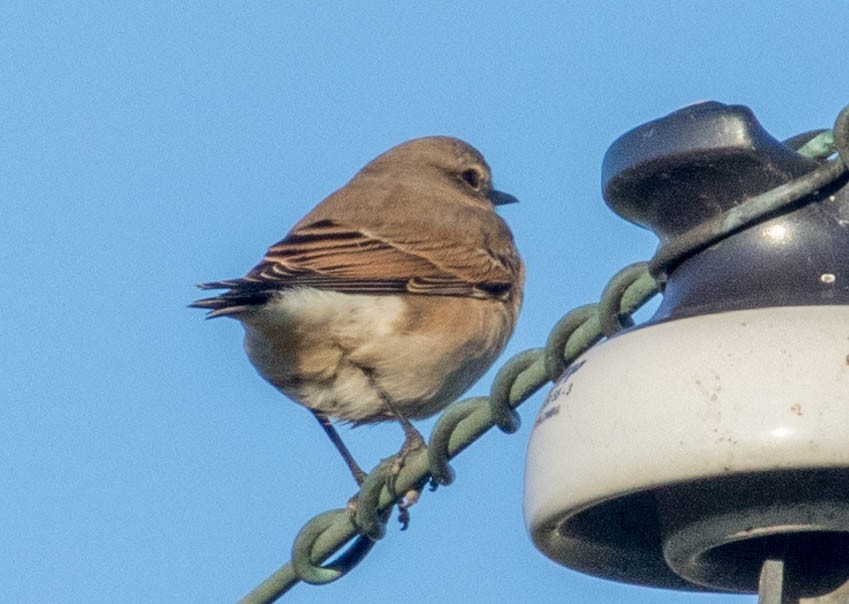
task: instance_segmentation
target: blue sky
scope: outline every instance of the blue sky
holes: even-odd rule
[[[344,183],[369,159],[402,140],[434,133],[466,138],[487,156],[499,188],[518,195],[522,203],[502,209],[529,268],[524,310],[506,355],[542,344],[557,318],[576,305],[596,300],[607,279],[622,266],[651,256],[655,238],[611,213],[600,198],[600,164],[607,146],[624,131],[695,101],[710,99],[751,106],[767,129],[779,138],[831,124],[849,96],[841,65],[846,49],[840,26],[849,20],[849,3],[655,2],[542,3],[531,9],[505,3],[361,3],[356,8],[332,3],[3,3],[0,7],[0,291],[0,519],[0,600],[11,602],[227,602],[236,600],[288,559],[291,541],[303,523],[318,512],[343,505],[353,491],[347,471],[309,413],[283,398],[257,376],[241,350],[241,328],[232,320],[204,321],[202,313],[185,307],[198,296],[194,283],[241,275],[314,204]],[[386,537],[351,575],[327,587],[297,586],[284,602],[503,602],[694,603],[755,602],[752,597],[681,594],[612,583],[564,570],[535,551],[522,522],[523,458],[532,419],[543,398],[538,394],[521,409],[523,428],[514,436],[491,432],[455,461],[456,483],[423,497],[405,534],[392,521]],[[342,431],[359,460],[369,466],[398,448],[402,431],[390,425]],[[486,394],[493,371],[469,392]]]

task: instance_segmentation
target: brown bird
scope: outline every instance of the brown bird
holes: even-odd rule
[[[309,212],[244,278],[200,284],[203,289],[228,289],[222,295],[197,301],[190,306],[209,309],[208,317],[229,316],[240,320],[245,329],[245,351],[260,374],[285,395],[311,410],[343,457],[357,483],[365,476],[331,423],[330,417],[357,425],[392,420],[400,421],[406,436],[399,460],[425,442],[409,420],[434,415],[463,393],[489,368],[504,348],[514,326],[522,299],[524,268],[507,225],[495,212],[495,206],[516,201],[515,197],[492,189],[490,168],[478,150],[455,138],[439,136],[415,139],[396,146],[367,164],[352,180]]]

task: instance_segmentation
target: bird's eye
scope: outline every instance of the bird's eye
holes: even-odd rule
[[[475,169],[470,169],[463,171],[460,175],[463,181],[476,190],[480,188],[483,179],[479,171]]]

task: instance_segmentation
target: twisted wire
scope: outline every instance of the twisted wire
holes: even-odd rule
[[[633,325],[631,315],[658,293],[669,269],[682,259],[749,225],[787,209],[845,175],[849,166],[849,106],[839,113],[832,132],[821,133],[805,143],[799,150],[801,154],[824,159],[836,151],[839,156],[805,175],[748,200],[716,217],[702,223],[661,248],[650,262],[642,262],[624,268],[609,281],[598,303],[578,307],[561,318],[552,330],[544,347],[527,350],[512,357],[497,374],[488,397],[475,397],[455,402],[442,413],[433,430],[426,449],[411,453],[388,487],[387,482],[392,466],[392,458],[383,459],[363,482],[358,495],[355,515],[347,508],[326,511],[316,516],[301,529],[293,543],[291,561],[276,571],[241,600],[241,604],[263,604],[274,602],[300,581],[318,585],[335,581],[355,567],[385,533],[385,524],[392,507],[411,489],[420,489],[430,480],[433,485],[447,485],[454,481],[454,473],[448,462],[495,425],[507,434],[517,431],[521,421],[515,409],[548,382],[555,381],[571,363],[599,341]],[[323,563],[352,541],[351,545],[330,563]]]
[[[661,282],[665,281],[669,271],[684,258],[709,246],[757,222],[797,207],[800,201],[814,194],[846,174],[849,167],[849,105],[838,115],[831,133],[821,134],[802,147],[806,155],[820,157],[836,149],[838,156],[804,175],[747,200],[712,218],[705,220],[660,248],[650,263],[650,273]],[[816,201],[811,196],[806,203]]]
[[[658,287],[648,273],[648,263],[642,262],[625,268],[616,275],[605,289],[599,303],[580,307],[567,314],[555,325],[544,348],[529,349],[516,355],[505,363],[496,376],[489,396],[464,399],[449,406],[442,414],[433,429],[427,448],[409,454],[389,489],[386,483],[391,467],[392,458],[383,459],[365,480],[360,489],[354,514],[348,509],[335,509],[318,514],[300,530],[292,546],[291,561],[274,573],[241,600],[242,604],[272,603],[300,581],[318,585],[337,580],[359,563],[385,532],[385,523],[392,508],[409,489],[420,489],[430,480],[433,485],[449,485],[455,476],[448,462],[495,425],[507,433],[516,432],[520,423],[516,408],[548,382],[556,379],[568,365],[606,335],[611,335],[630,323],[629,316],[659,292]],[[322,564],[352,540],[352,544],[329,564]]]

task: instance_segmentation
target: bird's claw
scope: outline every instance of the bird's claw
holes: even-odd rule
[[[411,489],[404,495],[403,499],[398,502],[398,511],[399,509],[398,519],[401,524],[401,531],[405,530],[408,528],[410,520],[409,508],[417,503],[421,495],[421,491],[416,489]]]

